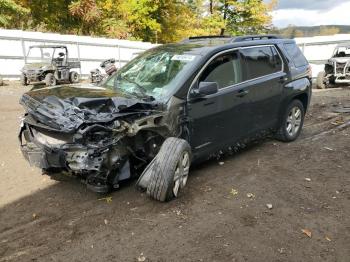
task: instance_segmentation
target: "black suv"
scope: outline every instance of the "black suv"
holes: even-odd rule
[[[119,186],[120,181],[138,176],[137,186],[155,199],[165,201],[176,197],[186,184],[191,163],[205,160],[220,152],[237,147],[241,143],[267,131],[271,132],[280,140],[287,142],[295,140],[301,132],[305,113],[311,99],[311,72],[307,61],[293,40],[285,39],[270,35],[259,36],[229,37],[192,37],[179,43],[160,46],[145,52],[131,61],[97,87],[91,85],[83,86],[73,85],[29,91],[19,100],[26,110],[19,136],[23,155],[31,164],[41,168],[44,174],[56,177],[65,173],[83,178],[89,188],[96,192],[105,193]]]

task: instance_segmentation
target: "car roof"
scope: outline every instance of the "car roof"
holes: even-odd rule
[[[30,46],[30,48],[68,48],[64,45],[32,45],[34,46]]]
[[[295,41],[291,39],[287,39],[274,35],[249,35],[245,36],[238,36],[234,37],[230,36],[210,36],[190,37],[179,42],[174,44],[166,44],[156,48],[164,49],[164,50],[177,52],[183,50],[184,53],[189,54],[198,55],[202,55],[214,52],[218,52],[223,51],[227,49],[231,49],[241,47],[261,45],[287,43],[295,43]]]

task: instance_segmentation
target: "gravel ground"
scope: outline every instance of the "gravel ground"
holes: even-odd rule
[[[237,261],[325,261],[350,262],[350,128],[336,128],[342,123],[350,120],[350,113],[337,114],[333,112],[334,107],[343,104],[350,104],[350,88],[315,92],[302,135],[296,142],[287,144],[268,139],[259,142],[232,156],[227,156],[219,160],[213,160],[191,169],[188,185],[179,199],[167,203],[160,203],[151,200],[135,189],[133,181],[123,184],[120,189],[104,198],[86,190],[85,186],[78,181],[55,182],[40,174],[40,170],[30,167],[20,154],[17,136],[18,127],[23,110],[18,103],[20,95],[27,90],[16,83],[0,88],[0,175],[0,261]]]

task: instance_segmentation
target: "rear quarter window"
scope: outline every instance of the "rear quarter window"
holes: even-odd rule
[[[300,49],[296,44],[292,43],[287,43],[289,44],[284,44],[284,47],[286,51],[290,57],[293,61],[295,66],[297,67],[301,67],[309,64],[308,63],[308,62],[302,53]]]

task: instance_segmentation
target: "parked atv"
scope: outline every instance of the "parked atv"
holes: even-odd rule
[[[317,81],[317,87],[321,89],[332,87],[336,84],[350,84],[350,44],[345,45],[338,45],[335,49],[333,53],[332,58],[329,59],[325,65],[325,69],[318,74]]]
[[[90,82],[96,85],[102,84],[105,80],[115,72],[117,71],[117,69],[115,65],[115,60],[114,58],[103,61],[100,65],[100,67],[103,68],[106,74],[104,76],[101,71],[97,68],[90,71]]]
[[[28,54],[26,58],[26,63],[22,69],[21,81],[23,85],[27,85],[34,82],[34,83],[43,82],[48,86],[54,86],[60,83],[78,83],[80,78],[79,74],[75,71],[71,71],[71,69],[76,68],[80,68],[82,64],[78,61],[72,61],[72,59],[69,59],[67,46],[56,46],[38,45],[36,46],[31,46],[29,49]]]

